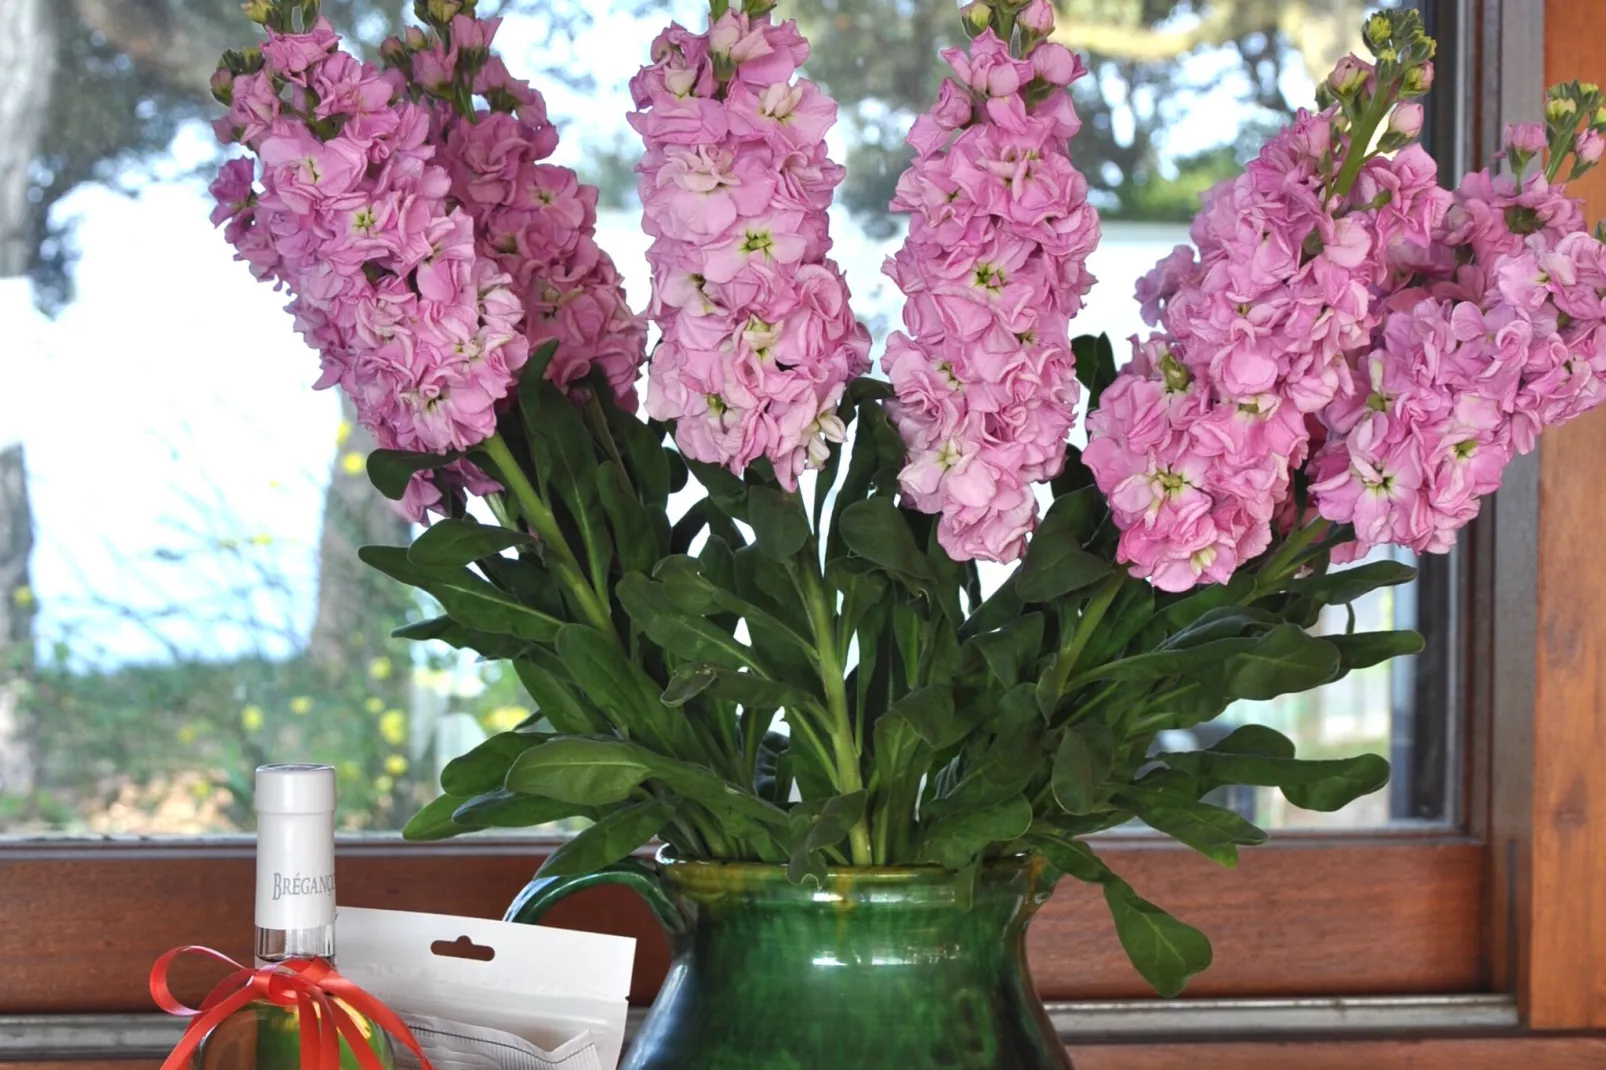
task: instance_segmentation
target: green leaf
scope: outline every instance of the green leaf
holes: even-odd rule
[[[440,777],[442,790],[449,794],[465,797],[473,796],[502,787],[509,769],[521,754],[551,738],[543,733],[513,731],[494,734],[466,753],[454,758],[445,765]]]
[[[716,698],[736,703],[748,709],[812,708],[820,704],[812,696],[788,684],[771,680],[750,672],[741,672],[710,663],[696,663],[683,666],[674,673],[662,696],[665,705],[678,708],[697,695],[706,692]]]
[[[635,571],[645,573],[651,571],[660,555],[650,515],[637,498],[623,469],[611,459],[597,468],[597,488],[602,506],[611,524],[622,570],[627,573]]]
[[[1350,758],[1308,761],[1287,757],[1225,752],[1214,748],[1204,751],[1156,754],[1153,759],[1198,779],[1201,792],[1223,785],[1237,784],[1279,788],[1288,800],[1301,808],[1325,812],[1337,810],[1358,798],[1380,789],[1387,783],[1389,772],[1387,760],[1372,753]]]
[[[748,518],[748,495],[750,489],[744,481],[722,466],[694,460],[683,457],[688,468],[705,490],[709,501],[724,514],[734,520],[746,522]]]
[[[966,641],[964,647],[973,649],[980,653],[994,675],[1005,688],[1013,688],[1025,677],[1031,676],[1042,645],[1043,617],[1042,613],[1031,613],[1022,616],[999,630],[978,635]]]
[[[1149,681],[1187,674],[1206,668],[1218,668],[1231,656],[1254,648],[1258,640],[1247,638],[1218,640],[1182,650],[1161,650],[1112,661],[1081,674],[1068,684],[1067,693],[1084,684],[1098,680]]]
[[[427,842],[449,838],[473,830],[454,821],[453,815],[457,808],[466,800],[462,797],[444,794],[427,804],[407,822],[402,832],[404,840],[415,842]]]
[[[1332,643],[1312,636],[1296,625],[1284,624],[1270,630],[1251,649],[1231,655],[1225,663],[1224,677],[1227,690],[1236,697],[1253,700],[1267,700],[1283,694],[1306,691],[1330,680],[1338,673],[1339,653]]]
[[[941,751],[959,742],[970,731],[970,725],[957,715],[951,687],[944,685],[929,685],[911,691],[893,703],[884,716],[900,716],[920,738],[935,751]]]
[[[623,859],[656,836],[673,817],[678,804],[675,800],[653,799],[616,809],[562,844],[543,864],[537,874],[538,878],[568,876],[595,872]]]
[[[534,642],[551,642],[563,624],[561,620],[524,605],[491,584],[463,568],[457,570],[417,565],[408,559],[406,550],[395,547],[365,546],[358,550],[359,559],[398,580],[422,588],[438,600],[452,618],[475,630],[515,636]]]
[[[916,861],[934,863],[955,871],[960,870],[992,844],[1009,842],[1025,834],[1032,822],[1032,807],[1024,795],[1016,795],[990,808],[963,812],[935,820],[924,829],[917,848]]]
[[[889,498],[878,496],[850,503],[838,514],[837,525],[849,549],[856,554],[898,575],[929,583],[935,579],[930,561],[920,549],[906,519]]]
[[[586,806],[600,806],[623,801],[648,778],[652,770],[635,746],[623,742],[568,737],[550,740],[519,755],[507,772],[505,784],[508,790]]]
[[[587,625],[571,624],[560,630],[556,644],[557,656],[586,699],[607,713],[611,721],[633,736],[666,753],[690,753],[695,746],[694,737],[682,716],[672,714],[660,701],[660,688],[607,637]]]
[[[607,719],[587,700],[577,697],[569,685],[570,675],[561,659],[545,648],[532,647],[512,663],[515,671],[540,713],[558,732],[571,735],[606,734],[609,726]]]
[[[867,792],[860,791],[849,794],[838,795],[827,798],[792,853],[787,870],[789,879],[800,884],[805,876],[812,874],[819,880],[824,876],[824,866],[818,853],[841,842],[864,816],[867,802]]]
[[[1286,586],[1287,591],[1301,595],[1313,596],[1327,604],[1347,604],[1376,589],[1406,583],[1415,578],[1418,570],[1399,561],[1381,560],[1290,581]]]
[[[650,424],[612,404],[602,404],[602,408],[610,430],[629,467],[635,476],[643,500],[648,503],[664,503],[671,492],[668,454],[662,445],[664,433],[661,425]]]
[[[472,829],[491,828],[526,828],[578,817],[592,818],[596,812],[590,808],[498,788],[475,796],[462,803],[453,814],[453,820],[459,824]]]
[[[1296,806],[1312,811],[1329,812],[1338,810],[1359,798],[1382,789],[1389,781],[1390,769],[1387,760],[1375,754],[1364,754],[1353,758],[1324,761],[1299,762],[1301,766],[1318,767],[1300,779],[1279,785],[1284,796]]]
[[[751,648],[737,640],[730,632],[704,617],[682,614],[664,584],[648,579],[640,573],[632,573],[622,578],[616,586],[616,594],[636,625],[658,646],[688,661],[714,663],[735,669],[748,668],[763,673],[763,668]]]
[[[1051,789],[1055,799],[1067,813],[1080,815],[1090,813],[1098,800],[1098,792],[1110,775],[1114,760],[1115,740],[1109,727],[1101,723],[1089,722],[1069,728],[1064,732],[1054,757],[1051,780]]]
[[[1061,873],[1083,882],[1091,884],[1101,884],[1118,879],[1103,861],[1085,843],[1040,831],[1048,827],[1035,822],[1027,842],[1035,850],[1053,867]]]
[[[1284,734],[1266,726],[1247,724],[1234,729],[1231,733],[1211,746],[1206,753],[1223,753],[1259,755],[1271,757],[1293,759],[1296,754],[1296,745]]]
[[[457,568],[516,546],[536,546],[535,540],[524,533],[507,528],[482,524],[469,519],[443,519],[435,522],[419,536],[407,550],[407,558],[415,564],[428,567]]]
[[[1237,846],[1254,846],[1265,842],[1267,834],[1233,811],[1201,802],[1150,792],[1134,790],[1116,795],[1115,803],[1129,810],[1155,830],[1171,837],[1224,866],[1231,868],[1237,866]]]
[[[1220,639],[1240,637],[1249,632],[1274,628],[1282,619],[1269,611],[1234,605],[1224,605],[1207,610],[1190,623],[1167,638],[1161,645],[1163,649],[1181,649]]]
[[[748,490],[748,512],[749,522],[754,530],[756,545],[765,556],[778,561],[788,560],[796,555],[804,546],[810,535],[809,523],[798,494],[785,494],[769,487],[755,486]]]
[[[438,469],[461,459],[462,453],[434,454],[385,449],[377,449],[369,453],[366,464],[369,480],[382,495],[391,500],[402,500],[411,477],[417,472]]]
[[[1117,371],[1113,353],[1113,348],[1107,335],[1101,334],[1096,337],[1087,335],[1078,336],[1071,341],[1076,364],[1076,375],[1087,391],[1086,405],[1089,412],[1096,410],[1103,391],[1115,380]]]
[[[396,638],[418,641],[438,640],[456,648],[472,650],[491,660],[503,660],[515,658],[528,649],[530,644],[515,637],[480,631],[464,626],[445,614],[403,626],[392,631],[391,635]]]
[[[1386,631],[1362,632],[1324,637],[1326,641],[1338,649],[1340,673],[1367,668],[1398,656],[1419,654],[1424,648],[1424,640],[1421,634],[1412,630],[1392,630]]]
[[[1140,897],[1124,882],[1117,879],[1104,883],[1105,897],[1121,943],[1136,969],[1160,995],[1169,998],[1178,996],[1191,978],[1209,967],[1213,958],[1209,941],[1202,932],[1182,922],[1154,904]]]
[[[1091,535],[1099,501],[1097,487],[1088,487],[1057,499],[1032,538],[1028,551],[1016,578],[1017,595],[1026,602],[1047,602],[1071,592],[1092,585],[1111,573],[1113,564],[1083,549],[1081,542]]]

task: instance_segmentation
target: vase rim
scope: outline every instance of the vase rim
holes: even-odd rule
[[[656,852],[655,861],[667,871],[687,876],[695,874],[713,877],[724,875],[751,880],[768,880],[789,881],[786,864],[757,862],[675,858],[667,844]],[[844,881],[856,883],[941,884],[952,882],[956,873],[933,863],[889,866],[827,866],[823,884]],[[987,860],[982,865],[983,872],[990,874],[1019,872],[1033,865],[1033,856],[1022,854]]]

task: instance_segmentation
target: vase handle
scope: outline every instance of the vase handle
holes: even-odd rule
[[[609,884],[621,885],[634,891],[645,901],[667,933],[674,935],[684,931],[684,920],[661,885],[657,866],[640,858],[628,857],[612,865],[593,872],[555,877],[538,877],[530,881],[516,897],[504,915],[503,921],[536,925],[553,905],[572,894],[593,887]]]

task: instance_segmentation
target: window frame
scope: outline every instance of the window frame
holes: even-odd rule
[[[1593,984],[1593,961],[1606,959],[1606,910],[1596,858],[1606,858],[1606,771],[1597,760],[1606,671],[1596,660],[1606,640],[1606,561],[1587,551],[1603,519],[1589,466],[1606,453],[1606,411],[1549,434],[1536,454],[1513,463],[1504,486],[1451,561],[1458,621],[1449,655],[1464,756],[1453,830],[1278,836],[1229,873],[1177,846],[1131,837],[1105,840],[1103,851],[1136,888],[1212,934],[1218,962],[1189,988],[1189,998],[1494,993],[1515,999],[1524,1026],[1520,1034],[1431,1040],[1352,1040],[1328,1044],[1221,1037],[1203,1044],[1101,1042],[1073,1047],[1081,1070],[1307,1066],[1496,1067],[1521,1059],[1546,1066],[1597,1065],[1606,1057],[1606,1038],[1562,1038],[1544,1033],[1606,1028],[1606,989]],[[0,849],[0,1014],[147,1011],[146,972],[157,954],[178,943],[202,942],[244,957],[249,951],[252,863],[248,842],[26,843]],[[1488,156],[1504,123],[1537,116],[1540,84],[1576,77],[1606,82],[1606,61],[1592,47],[1595,9],[1586,0],[1422,0],[1430,24],[1454,34],[1440,61],[1441,97],[1431,120],[1452,131],[1443,159],[1460,169]],[[528,840],[409,846],[393,843],[343,843],[337,860],[343,900],[355,905],[496,917],[539,864],[544,849]],[[1142,998],[1150,993],[1125,961],[1096,892],[1068,882],[1033,922],[1030,951],[1038,987],[1048,999]],[[667,947],[646,907],[620,888],[603,888],[560,905],[551,923],[635,935],[641,948],[632,1000],[649,1001],[667,966]],[[1606,215],[1606,179],[1598,172],[1579,186],[1592,216]]]

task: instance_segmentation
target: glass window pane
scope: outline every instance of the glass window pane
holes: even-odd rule
[[[515,676],[500,665],[475,663],[438,644],[391,640],[390,629],[430,614],[415,596],[356,562],[356,546],[403,543],[409,532],[368,487],[361,468],[369,443],[333,393],[311,390],[318,366],[281,310],[285,297],[255,283],[209,224],[205,183],[220,157],[209,132],[211,55],[250,38],[234,0],[117,0],[78,6],[21,0],[39,19],[13,19],[0,33],[31,33],[46,63],[18,72],[42,121],[0,128],[0,172],[27,179],[0,189],[0,368],[9,391],[0,429],[0,834],[207,833],[249,828],[249,771],[260,761],[291,756],[336,764],[345,829],[392,831],[434,793],[443,761],[532,712]],[[1130,297],[1135,279],[1180,241],[1202,190],[1235,173],[1263,137],[1313,100],[1315,82],[1355,40],[1365,4],[1352,0],[1280,5],[1219,0],[1059,0],[1063,40],[1088,55],[1091,75],[1076,87],[1084,128],[1072,148],[1104,216],[1104,241],[1090,263],[1100,281],[1075,328],[1119,340],[1145,329]],[[937,50],[956,42],[955,5],[939,0],[781,0],[780,15],[798,18],[815,47],[806,71],[841,101],[832,154],[851,168],[833,218],[835,254],[878,341],[899,322],[898,295],[879,268],[901,240],[902,222],[884,208],[908,155],[901,139],[944,76]],[[564,138],[554,158],[601,187],[598,239],[621,267],[636,307],[648,297],[626,84],[669,17],[700,26],[704,5],[643,0],[508,2],[499,41],[513,70],[534,77]],[[1406,658],[1313,693],[1241,709],[1172,743],[1200,746],[1245,717],[1280,726],[1309,754],[1397,751],[1415,724],[1415,667]],[[1231,800],[1269,826],[1377,826],[1423,810],[1385,791],[1336,815],[1306,815],[1253,792]],[[403,20],[400,0],[337,0],[323,10],[369,54]],[[1356,605],[1356,628],[1406,626],[1416,619],[1413,586],[1380,592]]]

